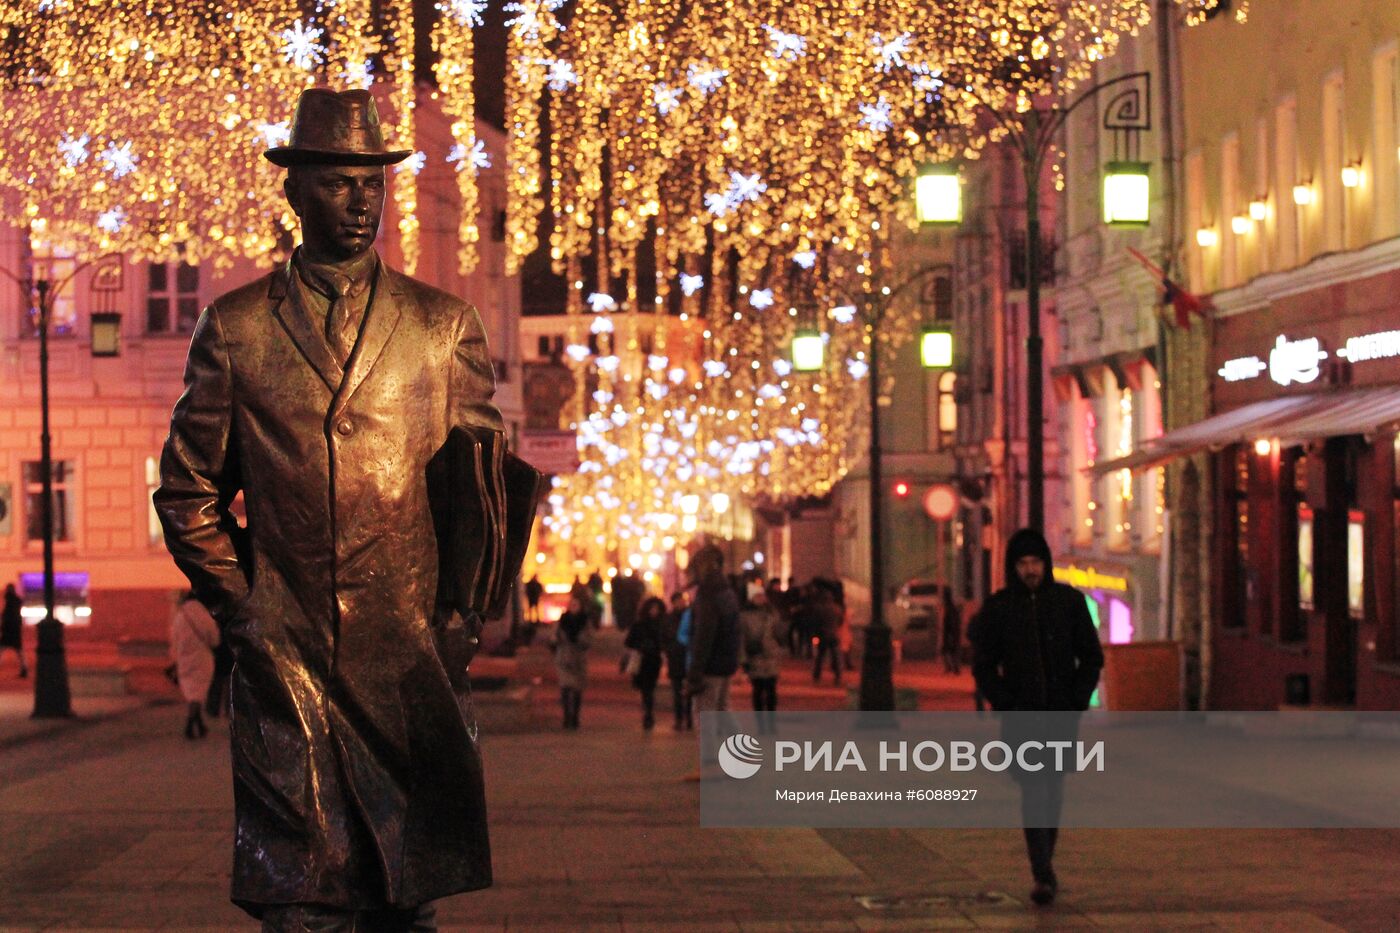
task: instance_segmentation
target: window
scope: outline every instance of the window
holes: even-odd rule
[[[148,543],[153,546],[163,546],[163,529],[153,502],[153,495],[160,486],[159,457],[146,457],[145,464],[146,498],[148,517]]]
[[[1300,641],[1306,637],[1308,614],[1314,607],[1315,517],[1308,503],[1308,484],[1309,458],[1305,448],[1294,448],[1281,462],[1280,481],[1284,486],[1281,501],[1281,519],[1285,524],[1282,540],[1296,539],[1296,574],[1292,574],[1290,564],[1294,555],[1284,554],[1282,589],[1279,602],[1281,619],[1279,636],[1281,641]],[[1290,592],[1296,579],[1296,593]],[[1287,527],[1291,517],[1293,528]]]
[[[923,287],[919,302],[924,306],[925,317],[935,322],[951,322],[954,316],[952,283],[949,277],[940,275],[930,279]]]
[[[54,542],[72,542],[72,522],[73,512],[72,491],[73,469],[70,461],[54,460],[52,464],[53,538]],[[43,476],[42,463],[37,461],[25,461],[23,467],[25,501],[26,541],[30,543],[42,543],[44,539],[43,516]]]
[[[938,427],[944,444],[950,443],[957,428],[956,373],[950,372],[944,372],[939,377]]]
[[[39,231],[39,225],[37,221],[29,242],[29,271],[35,281],[43,280],[53,284],[66,282],[76,268],[73,253],[54,247]],[[75,336],[77,321],[75,289],[70,283],[56,293],[50,292],[49,336]],[[39,330],[37,294],[32,305],[24,308],[23,334],[35,338]]]
[[[1251,453],[1249,445],[1241,444],[1233,447],[1231,477],[1234,481],[1225,492],[1234,519],[1233,527],[1226,529],[1226,542],[1233,534],[1233,546],[1226,554],[1228,577],[1224,590],[1225,602],[1224,625],[1234,628],[1241,628],[1245,625],[1250,594],[1249,542],[1249,472]]]
[[[153,263],[148,266],[148,288],[146,324],[147,332],[153,334],[171,333],[187,334],[192,332],[199,315],[199,268],[182,262]]]

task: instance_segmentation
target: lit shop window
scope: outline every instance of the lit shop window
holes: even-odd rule
[[[70,461],[57,460],[52,463],[53,541],[67,542],[72,540],[72,495],[73,469]],[[26,540],[33,544],[41,544],[44,539],[43,516],[43,473],[41,461],[28,461],[23,464],[25,502]]]
[[[1075,448],[1076,467],[1074,478],[1076,528],[1075,541],[1081,544],[1088,544],[1093,537],[1097,504],[1094,499],[1095,481],[1086,470],[1094,465],[1098,459],[1097,424],[1092,399],[1080,397],[1075,403],[1078,408],[1078,416],[1072,440]]]
[[[163,530],[153,502],[153,496],[160,484],[159,461],[157,457],[146,457],[145,464],[146,498],[148,517],[148,543],[154,546],[163,544]]]
[[[1108,496],[1111,504],[1110,546],[1121,547],[1128,545],[1131,536],[1134,493],[1134,476],[1130,469],[1121,469],[1110,475]],[[1133,389],[1123,385],[1115,401],[1117,418],[1113,458],[1123,457],[1132,453],[1134,445],[1135,403]]]

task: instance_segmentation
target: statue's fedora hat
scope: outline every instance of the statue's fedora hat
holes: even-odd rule
[[[288,145],[265,150],[264,157],[281,167],[312,164],[357,165],[386,165],[400,162],[411,154],[411,150],[388,150],[385,145],[375,102],[368,90],[351,90],[340,92],[321,87],[312,87],[302,92],[293,118]]]

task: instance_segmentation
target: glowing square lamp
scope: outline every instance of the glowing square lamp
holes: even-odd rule
[[[794,369],[800,372],[811,372],[820,370],[823,366],[824,344],[821,334],[816,329],[799,329],[793,337],[791,350]]]
[[[956,166],[944,164],[930,164],[921,168],[916,179],[915,198],[917,219],[922,224],[959,224],[962,220],[961,181]]]
[[[920,348],[922,365],[927,369],[943,369],[950,368],[953,364],[953,336],[948,330],[926,329],[922,332]]]
[[[1150,221],[1150,202],[1149,165],[1143,162],[1116,161],[1107,164],[1103,178],[1103,214],[1105,224],[1117,226],[1144,226]]]

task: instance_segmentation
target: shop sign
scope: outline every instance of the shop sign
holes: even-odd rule
[[[1400,330],[1392,330],[1347,338],[1346,346],[1338,351],[1337,355],[1354,363],[1400,356]]]
[[[1317,337],[1291,341],[1280,334],[1270,355],[1269,370],[1272,380],[1284,387],[1296,382],[1301,384],[1315,381],[1321,374],[1321,362],[1327,358],[1327,352],[1321,349],[1321,342]]]
[[[1272,380],[1285,387],[1293,383],[1305,384],[1316,381],[1321,374],[1321,363],[1329,357],[1319,338],[1292,340],[1280,335],[1269,355],[1267,363],[1258,356],[1245,356],[1226,360],[1216,373],[1227,382],[1233,383],[1257,378],[1267,370]],[[1400,329],[1348,337],[1344,346],[1335,353],[1337,357],[1356,363],[1400,357]]]
[[[1256,356],[1251,356],[1227,360],[1217,373],[1228,382],[1236,382],[1255,378],[1268,368],[1266,363]]]
[[[1057,581],[1085,590],[1100,590],[1123,593],[1127,593],[1129,589],[1128,578],[1103,573],[1092,567],[1083,568],[1072,565],[1054,567],[1054,574]]]

